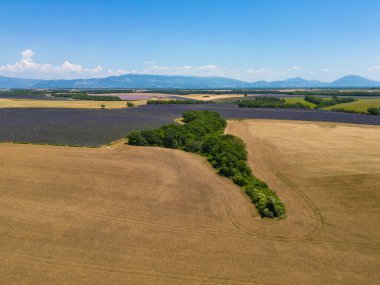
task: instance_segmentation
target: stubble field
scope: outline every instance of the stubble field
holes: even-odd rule
[[[38,100],[34,99],[10,99],[0,98],[0,108],[62,108],[85,109],[101,109],[102,104],[108,109],[117,109],[126,108],[126,101],[101,101],[79,100],[60,100],[54,99],[50,100],[42,99]],[[141,100],[137,101],[133,101],[136,106],[146,104],[146,100]]]
[[[226,131],[244,138],[249,150],[249,162],[255,174],[271,186],[286,204],[288,216],[282,220],[265,220],[259,218],[254,208],[240,189],[227,179],[217,175],[205,160],[197,155],[169,149],[123,146],[113,149],[97,149],[28,145],[0,144],[0,169],[2,176],[0,183],[0,280],[5,284],[277,284],[375,284],[379,282],[380,230],[379,192],[380,168],[380,127],[330,123],[253,120],[230,122]]]

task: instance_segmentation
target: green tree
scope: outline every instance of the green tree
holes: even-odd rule
[[[368,108],[367,111],[369,114],[374,115],[380,115],[380,108],[372,107],[370,108]]]
[[[143,136],[140,131],[133,131],[129,133],[128,138],[128,144],[132,145],[141,146],[145,146],[149,145],[145,138]]]

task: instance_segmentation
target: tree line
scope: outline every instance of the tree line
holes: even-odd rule
[[[348,88],[330,89],[325,89],[295,90],[290,90],[275,88],[271,89],[267,88],[258,89],[260,88],[250,88],[222,90],[206,89],[172,89],[168,88],[158,89],[153,88],[140,91],[146,93],[152,93],[150,92],[165,94],[181,95],[200,94],[218,95],[229,94],[240,94],[244,95],[255,94],[269,94],[292,95],[303,95],[313,95],[320,96],[318,95],[331,96],[380,96],[380,92],[379,88],[370,88],[367,90],[353,90]]]
[[[339,112],[352,113],[362,114],[371,115],[380,115],[380,106],[379,108],[375,107],[371,107],[367,109],[367,112],[359,111],[351,109],[348,109],[341,107],[337,108],[332,108],[331,111]]]
[[[149,100],[148,99],[147,104],[158,105],[162,105],[179,104],[202,104],[207,102],[203,101],[199,100],[176,100],[170,99],[172,100]],[[212,102],[208,102],[207,103],[211,103]]]
[[[315,95],[305,95],[304,100],[312,103],[316,105],[316,108],[321,108],[331,106],[338,104],[345,103],[353,102],[357,101],[357,99],[350,97],[344,98],[340,98],[336,96],[332,96],[332,98],[330,99],[326,99],[314,96]]]
[[[226,126],[226,120],[217,113],[209,111],[188,111],[183,113],[183,119],[184,125],[180,125],[170,124],[157,129],[149,129],[141,131],[133,131],[128,136],[128,144],[140,146],[155,146],[178,149],[199,154],[205,156],[210,164],[217,169],[220,174],[231,179],[234,183],[243,188],[252,201],[256,206],[261,216],[271,218],[285,216],[285,206],[280,200],[276,193],[271,190],[268,185],[254,176],[247,163],[247,153],[245,143],[239,138],[232,135],[225,135],[224,130]]]
[[[300,102],[292,103],[286,103],[285,99],[274,97],[263,96],[259,96],[252,99],[238,100],[237,102],[239,107],[241,108],[245,107],[252,108],[294,108],[309,109],[310,107]]]
[[[52,93],[52,96],[57,97],[69,98],[77,100],[82,100],[101,101],[122,101],[119,97],[115,96],[94,96],[88,95],[85,93]]]

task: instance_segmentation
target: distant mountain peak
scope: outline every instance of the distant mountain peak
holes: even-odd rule
[[[334,87],[378,87],[380,86],[380,82],[371,80],[361,76],[355,75],[347,75],[332,82],[331,85]]]

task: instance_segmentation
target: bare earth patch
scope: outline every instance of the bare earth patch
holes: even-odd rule
[[[217,175],[202,157],[181,151],[157,148],[119,146],[115,148],[95,149],[9,144],[0,144],[0,281],[4,284],[265,284],[375,284],[379,282],[380,231],[379,223],[380,127],[322,123],[260,120],[229,122],[228,132],[242,137],[248,145],[250,164],[256,176],[268,182],[286,204],[288,217],[282,220],[262,220],[241,190],[227,179]]]

